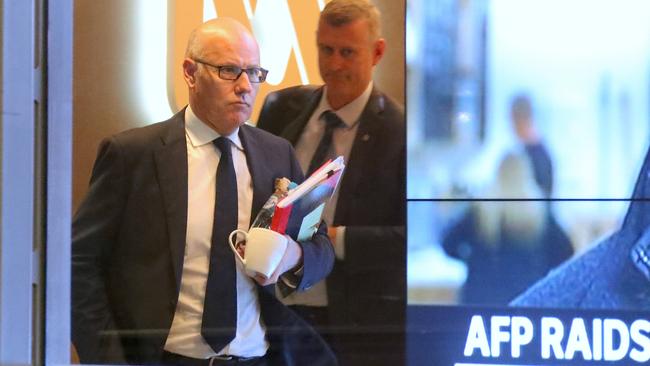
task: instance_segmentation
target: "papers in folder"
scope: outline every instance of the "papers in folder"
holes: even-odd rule
[[[270,228],[277,232],[286,234],[298,241],[310,239],[317,229],[320,223],[325,206],[332,196],[339,182],[345,167],[343,157],[339,156],[338,158],[328,161],[302,183],[292,190],[282,199],[277,203]]]

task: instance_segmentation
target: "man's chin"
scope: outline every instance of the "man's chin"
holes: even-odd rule
[[[335,80],[327,83],[328,89],[328,93],[336,93],[341,97],[345,96],[347,99],[347,95],[354,94],[356,89],[354,84],[347,80]]]
[[[248,105],[240,104],[235,104],[237,105],[233,105],[229,112],[229,115],[231,115],[232,120],[236,120],[238,121],[242,120],[246,121],[250,116],[252,112],[252,108]]]
[[[221,124],[216,130],[220,135],[229,135],[233,133],[236,129],[247,121],[249,117],[239,116],[233,116],[222,119],[223,122]]]
[[[348,79],[347,78],[339,77],[332,77],[325,80],[326,84],[329,86],[340,88],[345,88],[350,83]]]

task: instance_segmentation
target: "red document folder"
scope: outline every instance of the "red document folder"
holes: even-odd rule
[[[278,202],[274,212],[271,224],[271,230],[288,235],[297,241],[308,240],[316,231],[320,223],[325,206],[332,196],[342,175],[344,168],[343,157],[339,155],[337,159],[328,161],[301,184],[289,192],[289,194]]]

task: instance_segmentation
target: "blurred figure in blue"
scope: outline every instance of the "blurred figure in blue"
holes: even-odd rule
[[[534,198],[538,198],[542,197],[547,198],[551,197],[553,190],[553,164],[549,152],[544,144],[535,124],[533,104],[530,97],[525,93],[521,93],[512,98],[510,113],[514,130],[517,137],[523,145],[528,156],[532,164],[535,179],[543,194]]]
[[[506,304],[516,296],[542,277],[551,269],[570,257],[574,251],[570,241],[551,214],[547,202],[531,199],[540,197],[540,189],[534,179],[532,167],[529,159],[525,153],[509,153],[504,157],[499,166],[497,180],[487,193],[485,201],[475,201],[457,223],[452,226],[443,238],[443,248],[447,254],[466,263],[468,270],[467,278],[462,288],[460,299],[462,303],[497,305]],[[511,198],[515,200],[495,201],[489,199]]]
[[[566,308],[612,309],[650,310],[650,152],[649,150],[638,178],[629,208],[621,228],[616,232],[580,256],[568,262],[552,272],[515,300],[511,305],[520,306]]]

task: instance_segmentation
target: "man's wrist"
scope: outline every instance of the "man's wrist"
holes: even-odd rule
[[[286,296],[295,291],[296,291],[301,280],[304,272],[304,266],[302,262],[298,266],[286,272],[279,277],[278,288],[282,296]]]
[[[336,258],[340,260],[344,260],[345,256],[345,238],[346,226],[335,226],[336,232],[335,237],[332,241],[337,243],[334,246]]]

